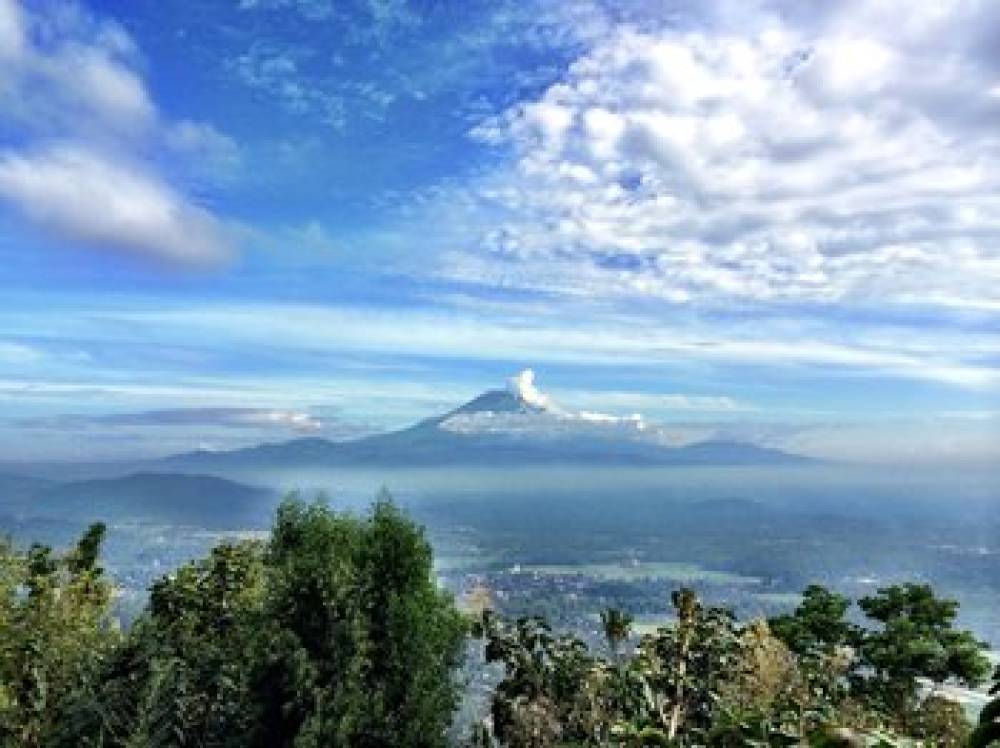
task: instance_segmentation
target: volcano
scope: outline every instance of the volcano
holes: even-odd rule
[[[664,432],[638,415],[618,416],[563,409],[535,387],[533,371],[526,369],[510,379],[506,388],[486,391],[453,410],[425,419],[407,428],[350,441],[333,441],[319,437],[308,437],[228,451],[201,450],[168,457],[158,463],[176,469],[219,469],[243,467],[282,467],[489,465],[551,464],[722,465],[785,464],[808,462],[807,458],[764,446],[729,440],[707,440],[678,446],[669,442]]]

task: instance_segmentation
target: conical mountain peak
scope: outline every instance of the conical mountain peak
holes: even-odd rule
[[[506,388],[487,391],[447,414],[446,417],[479,413],[521,413],[525,414],[536,413],[556,413],[558,409],[547,395],[538,390],[534,383],[534,372],[530,369],[525,369],[508,379]]]

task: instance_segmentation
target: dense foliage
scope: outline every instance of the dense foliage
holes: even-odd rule
[[[34,545],[25,553],[18,553],[9,543],[0,542],[0,745],[33,747],[52,744],[72,719],[72,696],[93,693],[98,684],[100,664],[113,652],[121,639],[108,614],[113,591],[97,561],[106,527],[96,523],[85,533],[74,549],[60,556],[45,546]]]
[[[433,579],[431,548],[424,537],[388,500],[379,500],[367,518],[337,514],[323,505],[288,501],[280,508],[270,541],[221,544],[206,558],[186,565],[153,585],[147,610],[125,636],[114,630],[109,617],[110,589],[95,561],[104,527],[95,527],[73,552],[59,558],[43,547],[20,554],[5,546],[0,557],[0,728],[4,746],[371,746],[442,746],[462,689],[454,674],[463,654],[465,624],[450,598],[438,589]]]
[[[508,624],[487,610],[475,630],[485,641],[486,660],[503,664],[503,676],[492,697],[492,715],[474,737],[481,746],[492,741],[515,748],[598,745],[665,746],[895,745],[915,741],[923,745],[960,746],[969,742],[971,727],[960,705],[943,694],[940,688],[945,682],[973,686],[987,677],[989,665],[973,635],[953,628],[957,603],[939,598],[925,585],[908,584],[884,588],[858,602],[868,621],[865,626],[854,625],[847,617],[852,601],[817,585],[808,588],[795,612],[767,621],[738,622],[728,609],[703,605],[690,589],[673,593],[674,622],[638,639],[628,656],[621,655],[631,622],[626,614],[609,610],[600,617],[612,656],[605,659],[571,635],[556,636],[542,618],[523,618]],[[973,745],[984,746],[996,737],[1000,700],[984,709],[982,726],[973,735]]]

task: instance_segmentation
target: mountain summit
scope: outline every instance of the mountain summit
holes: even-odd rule
[[[474,413],[503,413],[538,414],[557,411],[550,398],[534,386],[534,372],[530,369],[524,369],[516,375],[509,378],[507,388],[487,391],[441,417],[437,420],[442,421],[455,416]]]
[[[165,459],[174,468],[257,467],[406,465],[523,465],[544,463],[577,464],[767,464],[801,462],[807,459],[766,447],[730,441],[709,440],[681,446],[672,445],[662,428],[647,423],[640,415],[620,416],[564,409],[536,387],[534,372],[526,368],[508,380],[506,389],[488,390],[455,409],[403,429],[347,442],[334,442],[314,437],[224,452],[194,452]]]

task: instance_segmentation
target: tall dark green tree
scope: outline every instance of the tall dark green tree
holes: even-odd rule
[[[801,656],[806,656],[829,653],[839,646],[858,644],[859,628],[847,620],[847,613],[851,605],[851,600],[820,585],[807,586],[803,593],[801,602],[792,613],[771,618],[768,622],[771,632],[785,643],[791,651]]]
[[[384,493],[363,527],[357,565],[361,576],[364,621],[368,631],[370,646],[363,675],[369,707],[367,729],[379,745],[430,745],[429,736],[441,736],[447,729],[460,695],[454,673],[464,647],[465,622],[453,606],[450,594],[439,589],[434,581],[432,550],[422,531],[405,518]]]
[[[938,685],[950,680],[972,687],[982,682],[989,674],[989,662],[982,652],[987,647],[970,632],[956,629],[954,625],[959,605],[956,601],[937,597],[929,585],[909,583],[880,589],[877,594],[859,600],[859,606],[875,625],[864,633],[860,645],[862,662],[872,673],[861,685],[867,697],[893,715],[905,715],[913,709],[918,695],[918,678],[925,678]]]
[[[433,577],[431,548],[422,531],[407,520],[385,495],[364,521],[335,514],[321,505],[288,504],[280,510],[267,556],[271,579],[266,616],[280,626],[263,682],[283,696],[280,708],[272,713],[284,734],[302,734],[302,744],[368,746],[440,746],[461,692],[455,674],[463,653],[464,622],[449,596],[438,588]]]
[[[148,608],[123,644],[107,660],[97,698],[79,701],[74,731],[64,744],[154,748],[158,746],[281,747],[357,746],[371,748],[442,746],[460,691],[455,672],[463,654],[464,622],[449,596],[439,590],[432,575],[431,550],[422,532],[385,498],[364,519],[335,512],[325,505],[289,500],[280,507],[269,543],[221,544],[205,559],[190,563],[152,586]]]
[[[792,613],[771,618],[768,623],[771,632],[797,656],[799,669],[811,693],[819,696],[812,705],[826,712],[834,711],[848,696],[850,682],[858,667],[857,649],[862,639],[862,629],[848,619],[847,615],[852,603],[850,599],[819,585],[814,584],[807,587],[799,604]]]

